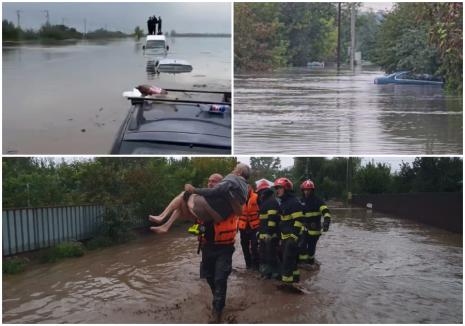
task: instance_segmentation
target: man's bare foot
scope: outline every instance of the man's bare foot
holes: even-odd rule
[[[163,216],[159,216],[149,215],[149,221],[156,223],[158,223],[158,224],[162,222],[164,218]]]
[[[168,230],[162,226],[158,227],[150,227],[150,230],[155,233],[160,234],[168,233],[167,232]]]

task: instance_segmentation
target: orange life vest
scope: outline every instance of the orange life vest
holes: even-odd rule
[[[238,216],[232,215],[221,222],[214,224],[214,244],[234,244],[237,232],[238,226]]]
[[[257,229],[260,223],[259,216],[259,209],[257,201],[259,196],[253,192],[249,192],[249,197],[246,203],[243,208],[242,216],[239,217],[239,230],[246,230],[248,224],[251,229]]]

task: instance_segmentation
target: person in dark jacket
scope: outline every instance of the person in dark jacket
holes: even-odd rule
[[[157,24],[158,22],[158,34],[160,34],[161,36],[162,32],[162,20],[160,15],[158,18]]]
[[[257,188],[259,211],[259,217],[260,221],[259,228],[259,249],[260,265],[259,270],[262,276],[266,278],[277,278],[279,275],[278,256],[277,251],[279,243],[279,204],[274,195],[274,193],[270,186],[273,184],[263,178],[261,181],[257,183]]]
[[[151,35],[152,33],[152,17],[149,17],[149,19],[147,21],[148,35]]]
[[[305,180],[300,186],[303,195],[301,201],[304,206],[304,216],[303,221],[306,231],[304,244],[299,249],[299,263],[303,263],[314,264],[315,260],[316,245],[322,232],[327,232],[329,229],[331,217],[330,211],[322,199],[321,199],[314,194],[315,186],[311,180]],[[321,222],[322,218],[324,219],[322,228]]]
[[[274,187],[276,191],[276,195],[279,199],[280,203],[280,208],[279,212],[280,218],[280,224],[279,224],[281,239],[281,244],[283,252],[281,266],[281,282],[288,283],[299,282],[300,278],[300,273],[297,266],[298,254],[298,241],[303,232],[303,225],[301,221],[303,214],[303,207],[293,193],[293,184],[288,178],[280,178],[274,181]]]
[[[171,202],[160,215],[156,216],[150,215],[149,220],[155,223],[162,223],[164,219],[170,216],[167,222],[161,226],[149,228],[156,233],[166,233],[177,218],[181,217],[187,219],[195,220],[200,219],[204,221],[211,221],[219,222],[227,218],[232,214],[239,215],[242,213],[242,206],[246,202],[248,193],[248,187],[247,180],[250,174],[250,167],[241,163],[236,166],[234,170],[212,189],[206,188],[196,188],[189,184],[185,184],[185,191],[175,198]]]

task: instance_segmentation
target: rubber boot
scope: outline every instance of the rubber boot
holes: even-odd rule
[[[217,324],[221,323],[222,315],[222,311],[219,311],[215,309],[212,309],[212,313],[211,317],[209,321],[210,324]]]

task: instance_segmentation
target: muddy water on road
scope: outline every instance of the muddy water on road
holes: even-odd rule
[[[331,230],[320,239],[317,258],[321,263],[321,268],[303,271],[301,287],[305,294],[296,294],[279,290],[275,282],[261,279],[255,273],[245,270],[242,254],[238,244],[233,260],[233,271],[229,283],[225,315],[226,321],[244,323],[462,323],[462,236],[416,223],[355,210],[335,210]],[[198,276],[200,258],[196,253],[196,240],[186,235],[183,226],[164,236],[146,235],[128,244],[88,253],[83,257],[49,265],[41,265],[19,275],[3,278],[3,323],[204,323],[208,321],[211,296],[208,286]]]
[[[235,154],[267,153],[308,154],[410,154],[453,154],[462,153],[462,130],[463,104],[461,96],[447,96],[441,87],[433,86],[398,85],[374,85],[374,78],[384,75],[381,71],[358,70],[354,73],[347,71],[337,73],[335,69],[313,70],[305,68],[290,68],[271,73],[258,75],[246,74],[235,75],[234,89],[235,129]]]

